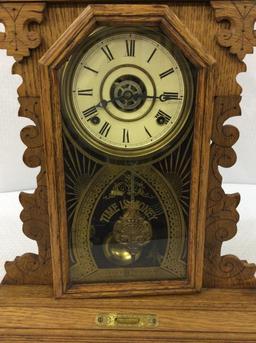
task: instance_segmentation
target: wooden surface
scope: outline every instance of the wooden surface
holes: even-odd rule
[[[215,96],[240,96],[241,91],[241,87],[237,84],[236,77],[238,73],[245,71],[245,65],[237,58],[236,54],[230,54],[228,49],[220,44],[216,39],[220,33],[227,28],[226,23],[221,21],[217,24],[215,16],[219,16],[218,12],[213,9],[208,2],[192,3],[186,2],[186,6],[182,6],[182,2],[171,2],[170,8],[176,14],[179,19],[197,39],[205,49],[215,58],[217,62],[213,69],[211,77],[214,83]],[[84,3],[71,3],[67,4],[55,5],[49,3],[43,13],[43,20],[35,24],[29,25],[33,31],[35,30],[39,34],[35,37],[41,37],[41,44],[36,48],[29,47],[25,44],[24,49],[29,49],[30,53],[30,57],[25,57],[13,66],[13,72],[22,76],[23,82],[18,91],[20,97],[39,98],[41,93],[39,78],[41,69],[39,68],[38,61],[82,12],[86,6]],[[49,229],[48,224],[45,220],[46,212],[41,210],[47,208],[47,203],[46,186],[43,195],[39,197],[40,192],[36,192],[34,196],[25,201],[21,200],[24,206],[24,214],[33,210],[37,215],[38,222],[44,222],[43,231],[43,237],[49,237]],[[16,262],[12,263],[8,263],[7,274],[4,282],[13,283],[42,283],[41,279],[36,277],[32,272],[26,279],[20,270],[27,270],[27,256],[20,265]],[[42,261],[38,270],[38,274],[46,272],[43,268],[47,269],[47,274],[51,276],[51,268],[49,263],[45,264],[41,257],[46,255],[48,260],[50,251],[49,240],[45,239],[42,245],[41,234],[29,233],[34,230],[39,233],[42,227],[36,225],[30,221],[31,230],[23,229],[40,244],[42,253],[36,260]],[[209,269],[205,275],[206,284],[224,287],[237,287],[237,285],[227,279],[228,273],[223,275],[223,279],[220,283],[219,275],[215,274],[216,268],[211,269],[211,280],[208,281]],[[253,23],[254,11],[252,10],[249,22],[245,25],[246,35],[250,35],[253,29],[252,24]],[[13,19],[11,16],[7,21],[6,30],[8,35],[13,35]],[[6,20],[6,10],[1,4],[0,11],[0,21]],[[26,19],[25,23],[30,22],[34,22],[30,10],[24,12]],[[206,240],[211,239],[212,232],[208,226],[206,229]],[[226,236],[220,236],[218,239],[218,252]],[[5,36],[1,35],[0,47],[3,48],[6,44]],[[231,10],[235,2],[225,1],[226,6]],[[227,15],[232,25],[234,24],[230,10]],[[237,46],[241,47],[241,40],[245,35],[238,35],[238,41],[240,42]],[[205,140],[203,149],[209,149],[209,143]],[[30,3],[31,7],[35,9],[38,8],[38,3]],[[240,281],[241,287],[249,287],[247,280],[243,285]],[[213,102],[208,98],[208,106],[213,106]],[[228,204],[232,210],[235,204]],[[61,183],[63,180],[59,177],[57,181]],[[41,14],[43,7],[43,3],[39,3],[41,6]],[[27,31],[18,32],[26,35]],[[246,1],[248,5],[255,3]],[[215,3],[221,3],[218,1],[212,3],[213,7]],[[223,9],[221,9],[221,16],[223,16]],[[44,104],[44,99],[39,100]],[[42,189],[39,181],[39,189]],[[199,212],[203,205],[202,201]],[[36,129],[40,130],[38,124]],[[13,4],[20,4],[20,1]],[[49,25],[49,23],[54,23],[54,25]],[[255,42],[250,41],[250,45]],[[24,222],[27,217],[23,217]],[[249,270],[251,270],[251,266],[248,266]],[[47,278],[49,283],[51,278]],[[205,129],[210,130],[209,126]],[[25,3],[27,7],[29,3]]]
[[[0,322],[0,332],[1,342],[7,343],[16,342],[94,342],[194,342],[240,342],[256,342],[256,302],[251,300],[256,298],[256,292],[252,290],[203,290],[202,293],[196,295],[141,297],[139,303],[136,297],[131,299],[107,299],[85,299],[75,300],[69,299],[52,300],[52,290],[46,286],[1,286],[0,291],[0,305],[1,309]],[[156,328],[148,330],[135,330],[131,329],[111,330],[102,329],[97,326],[95,320],[98,313],[111,312],[126,314],[130,313],[145,314],[149,313],[157,315],[158,324]]]

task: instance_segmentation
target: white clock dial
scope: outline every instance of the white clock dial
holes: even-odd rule
[[[93,147],[108,154],[121,157],[138,156],[145,156],[161,148],[175,138],[185,124],[191,107],[193,96],[192,78],[189,67],[184,57],[168,45],[165,38],[160,35],[150,34],[146,31],[118,30],[99,37],[95,34],[96,39],[83,52],[71,59],[66,68],[64,75],[68,73],[68,79],[65,96],[70,98],[69,116],[80,137]]]

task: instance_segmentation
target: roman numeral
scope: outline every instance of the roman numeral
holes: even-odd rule
[[[106,137],[107,137],[108,134],[110,130],[111,126],[108,122],[105,122],[101,128],[99,132],[100,134]]]
[[[155,48],[151,54],[147,61],[147,63],[150,63],[151,60],[155,54],[157,50],[157,48]]]
[[[94,73],[98,74],[98,71],[94,70],[94,69],[87,66],[84,66],[84,68]]]
[[[171,120],[171,116],[164,112],[165,111],[159,110],[155,117],[157,120],[159,124],[166,124]]]
[[[85,118],[89,118],[88,121],[91,120],[92,117],[97,115],[98,114],[97,109],[94,105],[93,107],[89,108],[86,110],[82,112],[85,117]]]
[[[85,96],[92,96],[93,94],[93,89],[86,89],[84,90],[78,90],[78,95]]]
[[[174,69],[172,68],[170,68],[170,69],[164,72],[159,75],[161,79],[162,79],[173,73],[174,73]]]
[[[101,47],[101,49],[104,53],[110,62],[111,61],[114,59],[114,58],[107,44],[105,47]]]
[[[132,57],[136,56],[135,55],[135,40],[126,40],[126,48],[127,56]]]
[[[123,129],[123,143],[129,143],[129,131],[127,129]]]
[[[151,138],[152,136],[146,127],[144,127],[145,130],[149,137]]]

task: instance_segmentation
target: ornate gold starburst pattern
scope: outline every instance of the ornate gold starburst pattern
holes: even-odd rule
[[[165,158],[156,164],[157,169],[161,171],[161,172],[171,184],[174,189],[182,207],[183,213],[188,217],[189,209],[190,192],[191,172],[192,150],[192,145],[193,135],[191,131],[186,139],[175,151]]]

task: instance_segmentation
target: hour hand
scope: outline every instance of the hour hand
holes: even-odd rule
[[[113,98],[109,100],[102,99],[96,106],[95,104],[96,109],[97,107],[102,108],[106,108],[107,105],[112,102],[116,100],[119,100],[123,97],[115,97],[117,98]]]
[[[105,108],[110,101],[111,103],[111,100],[108,101],[104,99],[103,99],[96,105],[95,106],[97,109],[98,107],[101,108]]]
[[[179,97],[179,93],[175,92],[163,92],[165,93],[161,94],[159,98],[161,102],[164,102],[170,100],[182,100],[182,97]]]

